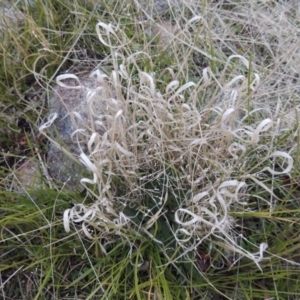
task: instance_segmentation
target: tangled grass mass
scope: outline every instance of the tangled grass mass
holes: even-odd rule
[[[27,193],[47,224],[39,228],[50,229],[48,245],[50,252],[51,270],[48,275],[39,275],[43,285],[36,284],[35,299],[299,299],[299,232],[299,73],[299,24],[296,20],[300,7],[283,1],[218,1],[183,2],[158,15],[152,15],[136,0],[134,5],[104,3],[93,10],[97,20],[87,13],[85,6],[79,0],[75,8],[90,19],[82,21],[85,25],[77,36],[84,38],[89,35],[88,49],[101,49],[103,56],[99,59],[73,60],[72,66],[50,74],[61,88],[68,90],[83,90],[89,117],[83,128],[77,125],[84,120],[79,111],[69,112],[75,129],[71,137],[81,151],[78,156],[53,138],[57,113],[49,114],[47,119],[39,117],[35,125],[45,142],[53,143],[84,170],[80,183],[85,189],[75,195],[57,186],[50,219],[44,206],[31,196],[32,190]],[[96,84],[95,89],[82,85],[79,74],[83,70]],[[16,233],[3,238],[4,243],[37,230],[32,228],[27,233]],[[46,75],[35,71],[35,79],[51,87]],[[72,42],[68,53],[78,51],[79,38]],[[61,261],[59,257],[65,255],[67,249],[73,253],[71,258]],[[45,286],[53,292],[50,297],[45,290]],[[57,260],[63,271],[57,272]],[[71,277],[71,269],[76,271],[77,276]],[[55,214],[59,207],[60,215]]]
[[[224,260],[231,258],[233,267],[243,256],[251,259],[262,272],[259,263],[264,257],[267,244],[251,245],[258,250],[252,253],[241,246],[239,240],[250,242],[235,230],[235,220],[229,213],[251,211],[250,201],[260,196],[247,193],[247,186],[256,185],[270,195],[270,200],[263,199],[271,213],[279,199],[260,179],[267,175],[274,177],[291,173],[294,163],[293,158],[281,147],[277,147],[276,141],[288,128],[282,124],[282,120],[266,113],[257,105],[253,104],[256,90],[260,82],[259,74],[251,72],[249,60],[240,55],[231,55],[221,73],[222,81],[215,75],[210,67],[204,68],[202,76],[198,82],[178,82],[178,75],[169,67],[162,71],[169,75],[169,82],[160,82],[160,90],[155,83],[162,78],[155,78],[155,74],[143,71],[138,63],[145,57],[153,64],[147,53],[141,51],[126,57],[122,48],[129,42],[125,33],[117,34],[122,29],[100,22],[95,26],[99,40],[109,48],[113,66],[110,74],[106,74],[98,68],[89,75],[99,82],[99,89],[106,89],[107,98],[94,97],[96,90],[88,90],[86,100],[90,109],[90,126],[87,130],[74,132],[80,148],[83,142],[88,149],[88,153],[81,152],[79,160],[92,173],[92,178],[82,178],[81,182],[95,201],[90,205],[78,204],[64,212],[63,222],[66,231],[70,232],[70,223],[81,223],[83,233],[92,240],[100,236],[102,252],[107,253],[106,246],[120,238],[130,246],[130,252],[137,247],[135,239],[129,239],[124,232],[130,230],[132,236],[149,237],[159,246],[172,265],[181,257],[189,259],[196,257],[199,246],[207,240],[221,252]],[[66,89],[82,88],[76,74],[59,75],[55,82]],[[156,223],[168,227],[169,235],[166,241],[157,239],[153,228]],[[240,60],[244,68],[243,74],[240,68],[227,79],[225,74],[232,60]],[[192,24],[203,19],[199,16],[191,18],[180,32],[180,36],[186,36]],[[167,254],[166,248],[171,244],[180,249],[177,256],[171,259]],[[77,80],[78,85],[68,86],[63,83],[64,78]],[[101,107],[102,115],[92,110],[92,106]],[[255,159],[249,162],[249,153],[256,153]],[[171,225],[166,213],[172,214],[173,224]],[[114,37],[120,45],[111,44]],[[259,113],[264,119],[257,119]],[[141,219],[135,221],[137,214]],[[43,132],[44,126],[39,129]]]

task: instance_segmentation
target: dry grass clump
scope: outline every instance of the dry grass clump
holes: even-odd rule
[[[92,178],[83,178],[81,182],[95,199],[92,205],[79,204],[64,212],[64,224],[66,231],[70,232],[70,222],[80,223],[85,234],[93,240],[94,236],[89,229],[96,230],[100,237],[110,243],[120,237],[135,247],[135,239],[128,240],[124,232],[131,228],[138,235],[148,236],[166,248],[165,241],[157,240],[153,228],[156,223],[168,225],[176,245],[182,249],[180,256],[184,256],[191,252],[195,255],[199,245],[207,241],[214,243],[227,255],[233,256],[232,266],[244,256],[248,257],[258,266],[267,247],[266,242],[255,246],[259,248],[254,254],[243,248],[238,241],[239,237],[235,230],[235,220],[229,213],[250,210],[249,201],[256,197],[247,193],[247,186],[257,185],[271,196],[270,200],[263,199],[272,212],[277,198],[269,187],[259,180],[264,173],[273,177],[290,173],[293,166],[293,159],[290,154],[276,145],[276,140],[286,128],[281,121],[264,112],[260,114],[259,103],[255,102],[261,76],[252,71],[251,62],[241,55],[231,55],[221,71],[214,73],[210,67],[205,67],[198,82],[191,81],[179,82],[177,73],[170,67],[162,71],[168,74],[170,79],[156,87],[159,80],[154,73],[144,71],[137,62],[146,55],[151,66],[152,58],[142,51],[129,55],[123,50],[127,42],[125,33],[111,24],[100,22],[95,27],[100,41],[110,49],[112,65],[110,75],[97,68],[90,76],[99,80],[99,88],[106,89],[111,96],[106,99],[95,97],[95,90],[88,91],[87,104],[91,108],[97,104],[103,114],[90,110],[90,128],[84,132],[73,132],[79,141],[84,140],[89,152],[81,154],[79,160],[92,174]],[[57,77],[57,83],[68,88],[75,88],[62,83],[67,78],[78,80],[75,74],[68,74]],[[185,36],[188,32],[186,26],[178,30],[178,36]],[[232,69],[232,61],[241,61],[240,68]],[[198,16],[191,18],[188,24],[201,20]],[[172,223],[165,215],[172,212]],[[142,215],[138,223],[134,220],[136,215]],[[101,249],[106,252],[105,245]]]
[[[2,42],[0,119],[1,173],[1,235],[0,293],[3,298],[58,299],[279,299],[296,300],[299,294],[299,215],[299,164],[300,150],[299,127],[299,1],[199,1],[189,0],[165,1],[160,12],[142,6],[160,1],[120,1],[49,1],[37,0],[32,3],[16,1],[24,20],[18,29],[7,24]],[[30,190],[21,178],[24,174],[23,165],[14,163],[31,154],[29,161],[40,162],[44,168],[48,140],[83,167],[81,182],[84,192],[71,193],[66,182],[61,188],[48,178],[42,189]],[[40,122],[45,117],[54,77],[61,88],[84,90],[86,98],[87,115],[72,110],[69,124],[79,125],[68,140],[77,141],[78,150],[76,154],[60,145],[58,126],[54,131],[56,114],[48,115],[48,122]],[[92,69],[90,80],[98,84],[92,88],[85,87],[86,71]],[[23,194],[12,192],[13,177],[18,182]]]

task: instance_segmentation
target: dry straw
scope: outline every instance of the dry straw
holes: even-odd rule
[[[174,193],[174,181],[187,196],[176,203],[177,208],[173,213],[177,228],[169,226],[177,245],[182,248],[181,256],[195,252],[198,246],[207,241],[216,241],[216,245],[235,256],[233,264],[243,257],[248,257],[260,268],[260,264],[268,245],[262,241],[256,253],[251,253],[242,247],[238,241],[240,237],[234,230],[235,221],[230,214],[232,210],[239,211],[250,210],[247,189],[248,185],[257,185],[271,195],[270,199],[267,203],[272,211],[275,196],[270,188],[260,181],[260,175],[268,171],[272,177],[291,173],[293,160],[289,153],[273,147],[272,137],[278,133],[277,120],[273,120],[270,114],[259,120],[253,118],[260,110],[259,106],[249,107],[249,90],[254,94],[260,83],[260,75],[255,73],[251,74],[250,83],[244,74],[236,74],[226,77],[226,72],[233,60],[239,60],[250,73],[249,61],[241,55],[233,55],[229,57],[221,73],[216,75],[210,68],[205,68],[199,82],[188,81],[181,84],[171,66],[164,71],[174,78],[166,84],[164,90],[158,90],[156,82],[160,79],[140,68],[137,62],[141,56],[151,58],[147,53],[141,52],[131,54],[125,50],[129,40],[120,28],[100,21],[95,27],[100,42],[111,50],[112,69],[109,75],[97,69],[90,76],[99,80],[99,88],[112,90],[114,96],[108,99],[93,99],[94,91],[88,90],[87,104],[91,100],[101,108],[103,115],[90,110],[91,124],[98,125],[104,130],[104,135],[97,131],[95,125],[90,128],[89,137],[86,141],[88,152],[81,154],[79,159],[83,166],[93,174],[90,178],[82,178],[81,182],[95,199],[93,205],[78,204],[64,212],[63,224],[68,233],[71,229],[70,223],[82,224],[82,229],[87,238],[94,239],[96,232],[103,240],[112,241],[121,238],[133,247],[135,243],[134,238],[130,239],[124,234],[125,230],[132,230],[131,236],[143,234],[152,237],[155,242],[160,243],[151,232],[151,228],[164,216],[170,195]],[[153,196],[152,207],[142,208],[146,182],[154,185],[158,178],[164,178],[165,186],[159,201]],[[136,213],[143,213],[147,220],[137,224],[123,212],[127,206],[136,208]],[[80,82],[77,76],[72,74],[57,76],[57,84],[65,88],[77,88],[64,84],[64,79],[75,78],[80,88]],[[188,36],[188,25],[202,18],[193,17],[188,24],[177,31],[178,37]],[[49,122],[39,128],[46,135],[46,128],[50,126],[56,116],[50,116]],[[200,101],[200,95],[209,89],[211,92],[205,103]],[[249,152],[257,154],[255,161],[251,163],[247,156]],[[118,194],[118,185],[127,186],[125,194]],[[96,231],[93,233],[87,229],[92,226]],[[220,91],[217,96],[213,96],[216,90]],[[102,250],[107,251],[103,245]]]

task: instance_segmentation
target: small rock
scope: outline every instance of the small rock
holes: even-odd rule
[[[13,182],[13,188],[15,192],[24,192],[24,190],[31,189],[40,189],[42,186],[42,173],[39,167],[39,165],[37,161],[33,158],[27,158],[17,170],[15,173],[15,179]]]
[[[176,30],[177,30],[176,26],[171,24],[171,22],[166,20],[162,20],[152,25],[147,26],[145,31],[146,35],[147,35],[152,38],[158,37],[159,41],[157,46],[162,50],[166,50],[171,44],[175,37],[177,33]]]
[[[24,19],[24,17],[21,12],[12,6],[11,1],[0,1],[0,31],[3,31],[3,29],[6,29],[6,26],[13,27],[18,27],[23,23]]]
[[[143,13],[147,16],[154,17],[158,17],[169,11],[171,8],[175,8],[180,6],[183,2],[182,0],[137,0],[133,2],[136,5],[134,5],[137,10],[142,10]]]
[[[53,95],[50,101],[51,114],[56,113],[58,116],[52,125],[52,139],[60,145],[50,144],[47,161],[49,174],[53,179],[63,184],[73,190],[77,188],[82,189],[80,181],[86,168],[79,163],[79,155],[83,152],[87,152],[87,142],[93,132],[103,133],[103,128],[99,127],[95,122],[97,120],[103,122],[104,118],[99,103],[105,99],[110,98],[105,88],[101,89],[101,83],[95,79],[87,77],[82,77],[77,79],[79,79],[81,87],[77,89],[79,83],[73,79],[66,79],[62,81],[70,88],[63,87],[56,85],[53,89]],[[94,93],[92,98],[90,92]],[[73,133],[77,130],[77,133]]]

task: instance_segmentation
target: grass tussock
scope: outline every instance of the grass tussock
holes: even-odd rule
[[[151,14],[136,2],[133,6],[108,2],[97,6],[90,2],[62,3],[58,1],[46,5],[42,0],[33,5],[20,8],[25,17],[24,25],[14,33],[12,41],[4,39],[14,51],[19,50],[23,38],[30,43],[26,34],[33,28],[41,43],[25,46],[21,62],[10,60],[27,76],[32,76],[50,94],[53,82],[67,89],[74,89],[66,83],[74,79],[76,89],[82,89],[79,76],[83,71],[98,83],[98,88],[86,90],[90,118],[90,127],[73,132],[73,139],[79,141],[80,156],[72,156],[91,174],[80,180],[86,191],[75,194],[65,188],[23,189],[26,197],[3,191],[1,218],[4,263],[1,267],[1,290],[4,297],[30,296],[34,299],[109,299],[113,298],[156,299],[295,299],[299,293],[299,174],[298,170],[299,154],[298,112],[299,98],[298,69],[299,65],[297,3],[220,1],[183,2],[158,14]],[[20,101],[2,102],[3,110],[9,112],[18,134],[21,117],[14,111],[26,106],[25,119],[31,129],[28,133],[28,151],[3,155],[3,186],[14,176],[11,158],[43,150],[47,139],[52,140],[50,128],[57,115],[50,115],[47,122],[41,120],[47,107],[40,111],[32,97]],[[14,90],[23,95],[28,87],[14,71],[0,73],[7,79],[6,92],[13,81]],[[34,10],[44,14],[44,18],[34,19]],[[69,17],[59,19],[58,9]],[[3,131],[5,138],[9,139],[13,132]],[[85,57],[76,57],[77,51],[84,51]],[[14,291],[8,288],[8,283],[19,287]],[[3,52],[3,64],[10,56]],[[22,249],[23,255],[12,249]],[[96,89],[102,89],[101,98]],[[78,113],[72,117],[80,118]]]

